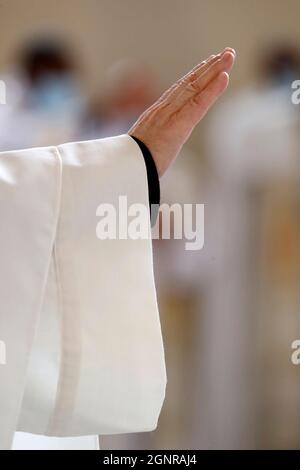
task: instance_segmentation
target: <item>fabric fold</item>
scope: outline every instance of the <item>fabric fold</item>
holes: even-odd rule
[[[7,286],[15,301],[9,306],[2,291],[0,301],[2,305],[0,321],[4,324],[7,319],[6,312],[11,310],[15,323],[24,322],[23,329],[17,332],[9,320],[9,331],[6,335],[13,348],[17,337],[23,346],[16,351],[15,363],[0,366],[0,373],[6,369],[13,375],[18,368],[18,378],[14,383],[18,392],[4,425],[0,424],[1,447],[8,447],[19,415],[18,430],[52,436],[76,436],[146,431],[153,430],[156,426],[165,394],[166,378],[163,344],[154,282],[151,238],[122,237],[98,239],[99,205],[107,204],[116,209],[117,218],[120,207],[120,197],[125,198],[128,208],[145,206],[144,221],[150,231],[147,173],[139,146],[127,135],[107,139],[67,144],[54,148],[27,151],[29,172],[38,179],[32,183],[32,189],[27,188],[26,229],[27,244],[21,243],[19,235],[9,243],[7,233],[1,234],[9,253],[6,262],[12,274]],[[20,243],[20,258],[10,265],[11,255],[14,245]],[[18,233],[21,225],[8,219],[8,230]],[[10,207],[9,198],[0,188],[3,208]],[[6,172],[0,156],[0,174],[12,179],[12,172]],[[21,186],[16,190],[15,199],[21,198],[26,188]],[[8,401],[7,390],[2,393],[2,404]],[[16,158],[22,160],[23,154],[16,152]],[[15,283],[14,274],[21,270]],[[32,303],[35,295],[40,302]],[[35,159],[41,164],[29,164]],[[18,163],[13,170],[18,173]],[[24,315],[26,304],[28,312]]]
[[[0,298],[0,339],[4,342],[6,349],[6,364],[0,365],[0,449],[6,449],[10,447],[17,425],[30,358],[45,292],[59,212],[60,200],[62,165],[57,149],[49,147],[21,151],[0,153],[0,207],[1,219],[0,242],[1,267]]]

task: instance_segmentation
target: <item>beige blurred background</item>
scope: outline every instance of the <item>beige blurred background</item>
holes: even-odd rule
[[[201,60],[211,54],[223,49],[226,44],[235,48],[238,54],[238,63],[231,80],[231,91],[254,81],[256,74],[254,67],[258,52],[266,42],[271,44],[274,39],[290,40],[297,43],[300,36],[298,17],[300,7],[298,0],[287,0],[284,5],[280,0],[184,0],[48,0],[0,0],[0,41],[1,45],[0,70],[4,70],[10,65],[21,45],[33,35],[45,35],[48,31],[68,41],[72,46],[82,73],[82,77],[89,93],[98,92],[104,82],[104,71],[122,57],[133,57],[145,62],[159,79],[160,86],[162,90]],[[192,136],[191,145],[198,149],[202,142],[201,131],[205,129],[207,122]]]
[[[291,83],[300,73],[297,60],[292,75],[286,74],[278,83],[262,72],[258,65],[271,46],[298,49],[300,45],[300,3],[296,0],[70,0],[0,0],[0,74],[13,85],[7,94],[8,106],[0,110],[0,145],[2,149],[43,144],[54,144],[66,140],[100,137],[126,131],[126,126],[148,101],[200,60],[228,46],[235,47],[238,57],[228,93],[194,132],[181,157],[161,183],[163,201],[205,203],[205,247],[199,252],[187,252],[182,241],[158,241],[154,243],[155,266],[169,380],[166,400],[157,430],[151,433],[100,437],[103,449],[137,449],[300,448],[300,367],[291,363],[291,342],[300,338],[300,210],[299,179],[300,175],[299,108],[291,103]],[[41,108],[40,94],[34,94],[17,67],[20,49],[35,37],[37,44],[47,34],[69,44],[81,95],[80,110],[74,120],[74,108],[45,110]],[[10,137],[17,125],[22,130],[20,139]],[[29,115],[28,131],[23,126]],[[140,75],[136,84],[134,74]]]

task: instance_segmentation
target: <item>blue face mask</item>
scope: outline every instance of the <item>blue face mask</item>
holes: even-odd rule
[[[296,70],[291,67],[287,66],[283,68],[282,69],[279,74],[275,77],[275,83],[279,86],[286,86],[289,91],[290,85],[291,83],[298,78],[298,75]]]
[[[74,78],[68,74],[57,74],[53,73],[43,77],[38,82],[34,87],[31,93],[31,103],[33,107],[39,111],[54,114],[60,114],[71,113],[77,110],[80,100],[79,88]]]

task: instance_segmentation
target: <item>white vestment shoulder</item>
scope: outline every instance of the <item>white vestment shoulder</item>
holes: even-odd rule
[[[0,338],[6,349],[6,363],[0,365],[0,449],[10,448],[15,430],[48,436],[64,437],[147,431],[155,429],[164,398],[166,381],[164,354],[155,290],[152,261],[152,247],[150,238],[99,239],[96,234],[98,205],[108,203],[118,208],[120,196],[126,196],[128,206],[138,203],[148,207],[148,193],[146,169],[139,147],[131,137],[124,135],[118,137],[94,141],[67,144],[60,146],[12,152],[0,153],[0,200],[1,220],[0,243],[1,262],[0,271]]]

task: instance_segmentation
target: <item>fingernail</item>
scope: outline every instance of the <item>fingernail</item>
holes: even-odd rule
[[[235,55],[236,55],[236,51],[232,48],[231,47],[227,47],[223,50],[226,51],[231,52]]]

